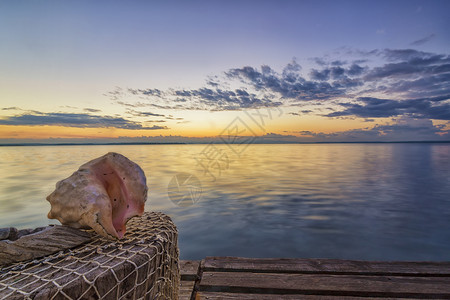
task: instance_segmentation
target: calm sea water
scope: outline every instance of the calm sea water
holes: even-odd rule
[[[0,227],[15,226],[23,229],[57,222],[45,218],[50,206],[44,198],[52,192],[57,181],[69,176],[83,163],[111,151],[119,152],[139,164],[147,175],[149,194],[146,209],[162,211],[170,215],[178,227],[180,251],[182,259],[198,259],[209,256],[282,257],[309,257],[384,260],[450,260],[450,144],[331,144],[309,145],[251,145],[238,156],[225,145],[212,146],[202,145],[143,145],[0,147]],[[169,199],[168,192],[173,186],[173,177],[180,173],[187,173],[197,177],[202,188],[201,199],[198,193],[189,195],[197,202],[190,206],[178,206]],[[209,166],[207,173],[202,166]]]

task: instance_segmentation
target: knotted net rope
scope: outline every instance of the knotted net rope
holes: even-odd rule
[[[96,235],[86,244],[35,260],[13,264],[0,269],[0,299],[174,299],[178,299],[179,275],[179,253],[177,243],[177,231],[176,227],[168,216],[158,212],[146,212],[143,216],[131,219],[127,224],[127,233],[122,240],[109,240],[100,236]]]

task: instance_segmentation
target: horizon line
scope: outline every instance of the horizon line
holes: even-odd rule
[[[157,142],[106,142],[102,143],[90,142],[83,142],[77,143],[71,142],[73,143],[0,143],[0,147],[25,146],[80,146],[113,145],[187,145],[222,144],[229,144],[224,142]],[[328,141],[306,142],[264,142],[242,143],[240,144],[308,144],[383,144],[404,143],[408,144],[417,143],[450,143],[450,141],[435,141],[430,141]]]

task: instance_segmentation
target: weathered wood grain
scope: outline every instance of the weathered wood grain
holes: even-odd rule
[[[200,261],[190,260],[181,260],[180,263],[180,268],[181,280],[193,280],[193,281],[197,279],[198,269],[199,269]]]
[[[55,225],[46,227],[36,232],[30,230],[31,234],[24,235],[15,240],[4,240],[0,241],[0,267],[6,265],[13,263],[37,258],[52,254],[62,250],[73,248],[91,240],[92,235],[85,231],[84,231],[66,226]],[[12,231],[8,231],[10,237]]]
[[[195,284],[200,280],[199,273],[200,261],[190,260],[180,260],[180,267],[181,283],[179,293],[179,300],[189,300],[193,298],[193,294],[195,289]]]
[[[340,296],[339,298],[334,296],[312,295],[291,295],[269,294],[259,294],[237,293],[231,293],[209,292],[199,292],[197,299],[202,300],[261,300],[295,300],[299,299],[306,300],[338,300],[336,299],[345,300],[381,300],[377,297],[350,297]],[[381,298],[381,299],[385,300],[404,299],[419,299],[417,298]]]
[[[424,299],[429,298],[450,299],[450,262],[379,262],[327,259],[298,259],[264,258],[212,257],[208,257],[201,262],[200,267],[198,261],[184,261],[180,262],[182,278],[190,279],[194,276],[202,276],[195,286],[191,281],[189,285],[191,298],[183,299],[207,299],[211,300],[224,299],[289,299],[305,299],[310,300],[323,299],[327,300],[338,299],[360,300],[365,299]]]
[[[204,272],[202,276],[199,288],[199,292],[222,292],[268,294],[293,294],[343,296],[376,297],[439,298],[450,299],[450,277],[375,276],[355,275],[298,274],[264,273],[236,272]]]
[[[299,259],[277,258],[249,258],[227,257],[206,257],[204,264],[204,271],[244,272],[275,273],[331,274],[380,275],[403,276],[401,275],[414,276],[450,276],[450,262],[385,262],[363,261],[349,260],[327,259]]]
[[[180,285],[179,296],[179,300],[190,300],[194,289],[195,281],[190,281],[182,280]]]

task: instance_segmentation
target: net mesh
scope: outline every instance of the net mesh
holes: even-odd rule
[[[127,224],[127,233],[122,240],[111,240],[95,235],[89,243],[64,251],[35,260],[13,264],[0,269],[0,299],[178,299],[178,289],[180,277],[178,260],[179,254],[177,243],[177,228],[168,216],[158,212],[147,212],[142,216],[131,219]]]

